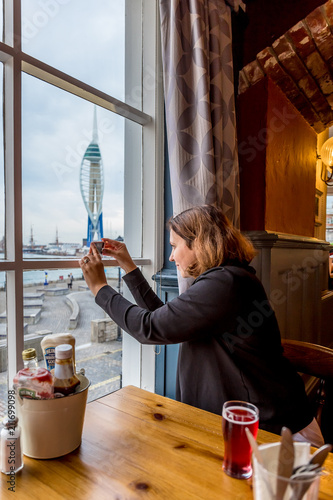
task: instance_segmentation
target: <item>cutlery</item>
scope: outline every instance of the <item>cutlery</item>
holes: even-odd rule
[[[309,478],[306,476],[313,477],[314,479],[315,476],[320,475],[323,470],[323,468],[322,467],[318,467],[314,469],[310,470],[305,467],[303,468],[299,468],[296,472],[291,475],[290,480],[301,481]]]
[[[317,471],[322,469],[319,464],[313,464],[309,463],[307,464],[301,465],[297,467],[294,468],[292,472],[292,476],[291,477],[295,475],[300,474],[304,472],[308,472]]]
[[[288,428],[283,427],[281,433],[281,439],[278,460],[276,495],[273,494],[270,484],[265,479],[266,487],[274,500],[283,500],[288,484],[287,479],[290,479],[290,484],[293,491],[293,495],[292,500],[301,500],[310,486],[313,479],[323,471],[322,466],[328,454],[333,448],[333,446],[329,444],[324,445],[315,452],[310,458],[308,463],[298,466],[294,468],[294,460],[295,456],[294,449],[294,445],[291,432]],[[253,452],[258,463],[264,467],[263,459],[257,442],[248,428],[246,426],[245,431]]]
[[[299,473],[301,470],[305,470],[310,471],[320,468],[320,470],[329,452],[332,450],[333,446],[330,444],[325,444],[317,450],[316,451],[310,458],[309,462],[298,466],[293,469],[293,474]]]
[[[291,486],[293,491],[293,495],[292,500],[302,500],[302,499],[306,492],[309,488],[311,486],[312,482],[319,473],[316,471],[308,472],[304,471],[303,473],[297,474],[291,477]]]
[[[323,464],[328,454],[333,448],[331,444],[325,444],[317,450],[310,458],[309,462],[294,468],[292,472],[291,478],[291,485],[293,489],[293,500],[301,500],[309,487],[310,487],[311,483],[307,482],[302,484],[303,481],[307,481],[313,479],[322,472],[323,468],[321,467]]]
[[[278,477],[277,479],[276,500],[283,500],[284,494],[289,483],[281,478],[289,479],[292,474],[293,470],[294,460],[294,446],[291,431],[287,428],[283,426],[281,433],[280,451],[279,452],[277,473]]]
[[[323,464],[329,452],[332,450],[333,446],[330,444],[325,444],[317,450],[316,451],[310,458],[309,464],[317,464],[320,466]]]

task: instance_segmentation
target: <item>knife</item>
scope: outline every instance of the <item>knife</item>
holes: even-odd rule
[[[287,481],[279,478],[284,478],[289,479],[292,474],[294,462],[294,446],[291,431],[287,428],[283,426],[281,433],[281,438],[278,462],[277,476],[278,475],[277,481],[276,500],[283,500],[283,499],[288,483]]]

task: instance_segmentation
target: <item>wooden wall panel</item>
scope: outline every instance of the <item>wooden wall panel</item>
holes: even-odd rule
[[[284,95],[272,82],[268,79],[268,102],[267,121],[270,134],[267,142],[266,159],[266,204],[265,229],[298,235],[314,237],[314,232],[315,189],[316,185],[316,157],[317,135],[300,114],[291,104]]]
[[[314,237],[315,188],[316,184],[316,155],[317,135],[291,103],[270,79],[264,78],[238,97],[238,137],[239,143],[241,231],[270,231]]]
[[[240,226],[242,230],[264,230],[265,222],[265,180],[266,158],[266,146],[265,141],[260,140],[261,135],[261,131],[266,129],[268,92],[266,80],[260,82],[252,87],[245,93],[239,96],[237,101],[238,113],[238,145],[240,180]]]

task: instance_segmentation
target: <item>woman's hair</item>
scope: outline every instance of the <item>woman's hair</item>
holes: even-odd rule
[[[250,241],[241,234],[239,230],[235,228],[223,213],[222,210],[211,205],[205,205],[191,208],[171,218],[168,222],[168,228],[173,231],[185,241],[188,248],[195,249],[197,261],[187,269],[188,276],[197,277],[202,273],[207,270],[214,267],[229,264],[248,264],[256,254],[256,252]]]

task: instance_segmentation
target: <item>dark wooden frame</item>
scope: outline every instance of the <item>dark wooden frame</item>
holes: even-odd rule
[[[318,386],[315,399],[315,416],[320,426],[323,409],[326,402],[326,384],[328,381],[333,382],[333,349],[315,344],[294,340],[286,339],[282,339],[282,344],[284,351],[284,356],[288,359],[298,372],[315,377],[319,380]]]

